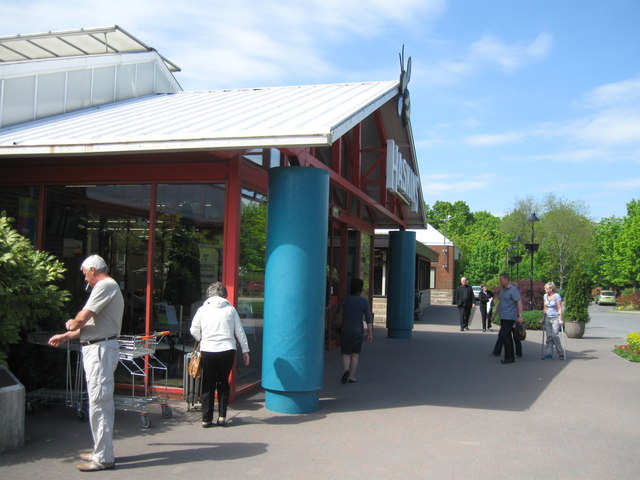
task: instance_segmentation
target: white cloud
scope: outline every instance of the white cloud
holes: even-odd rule
[[[423,188],[423,192],[430,197],[445,195],[448,193],[459,193],[479,190],[488,187],[494,180],[495,176],[491,174],[482,174],[475,176],[471,179],[464,179],[460,175],[452,174],[436,174],[430,175],[421,175],[421,183]]]
[[[628,105],[640,102],[640,77],[633,79],[628,79],[617,82],[602,85],[594,89],[587,93],[586,98],[589,105],[597,108]]]
[[[551,35],[544,33],[540,33],[534,40],[527,44],[516,44],[510,45],[493,36],[485,36],[473,44],[470,50],[473,58],[480,62],[485,62],[496,63],[504,69],[510,71],[515,70],[521,67],[546,56],[550,52],[553,42]]]
[[[506,132],[494,134],[480,134],[467,137],[464,141],[465,143],[476,146],[496,146],[516,142],[530,136],[530,132],[522,131],[512,131],[510,132]]]

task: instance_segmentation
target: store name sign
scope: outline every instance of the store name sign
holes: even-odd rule
[[[387,169],[386,188],[406,205],[411,205],[411,212],[418,212],[418,177],[410,167],[408,163],[401,155],[399,149],[394,140],[389,139],[387,142]]]

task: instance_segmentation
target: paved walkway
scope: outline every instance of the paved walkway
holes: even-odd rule
[[[231,407],[228,428],[201,429],[198,412],[187,412],[180,401],[173,404],[174,416],[163,420],[156,405],[151,405],[151,429],[140,429],[136,413],[118,412],[116,422],[117,469],[93,474],[105,478],[189,479],[194,478],[238,479],[254,478],[267,479],[555,479],[637,479],[640,471],[640,365],[624,361],[610,352],[619,339],[588,337],[568,341],[568,361],[539,360],[541,333],[530,331],[524,346],[524,359],[507,366],[488,355],[498,334],[479,331],[479,314],[472,319],[471,332],[458,332],[456,307],[430,307],[425,321],[417,323],[412,340],[388,340],[385,328],[375,328],[375,342],[363,350],[358,384],[341,385],[339,352],[333,351],[326,354],[326,377],[319,410],[313,414],[292,416],[265,411],[262,392],[240,400]],[[87,476],[75,470],[78,454],[91,445],[88,425],[77,420],[72,409],[58,407],[27,415],[26,447],[0,455],[0,479],[66,479]]]

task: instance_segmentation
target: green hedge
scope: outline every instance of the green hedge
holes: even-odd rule
[[[528,310],[523,312],[523,319],[525,326],[526,330],[542,330],[543,326],[539,323],[542,316],[543,310]],[[499,315],[497,315],[494,323],[499,325]]]

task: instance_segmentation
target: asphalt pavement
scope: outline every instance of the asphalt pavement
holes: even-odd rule
[[[89,474],[77,472],[78,455],[91,447],[89,426],[77,419],[74,411],[61,405],[26,415],[26,446],[0,455],[0,479],[70,479],[92,475],[104,478],[130,478],[303,479],[573,479],[636,479],[640,470],[640,364],[629,363],[610,352],[631,331],[640,331],[640,314],[619,314],[597,306],[583,339],[567,340],[567,360],[540,360],[541,332],[529,330],[523,357],[514,364],[503,365],[490,353],[498,332],[481,332],[479,312],[474,312],[470,332],[459,332],[456,307],[433,305],[415,327],[412,340],[387,339],[385,328],[376,326],[374,343],[363,347],[358,383],[342,385],[339,351],[326,352],[324,386],[318,411],[307,415],[283,415],[265,410],[262,391],[240,399],[230,407],[228,427],[200,428],[200,411],[187,411],[185,403],[172,401],[173,417],[164,420],[157,405],[149,405],[151,428],[141,429],[136,412],[117,411],[115,445],[118,466],[114,470]]]

